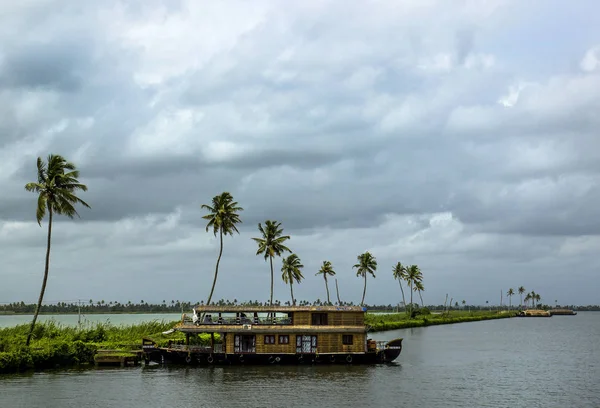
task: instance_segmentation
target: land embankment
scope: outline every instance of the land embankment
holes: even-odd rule
[[[383,314],[369,313],[366,316],[365,323],[370,326],[370,332],[378,332],[383,331],[417,327],[423,327],[437,325],[463,323],[514,317],[516,312],[478,311],[470,312],[468,311],[454,311],[447,313],[419,315],[411,320],[406,313],[401,313]]]

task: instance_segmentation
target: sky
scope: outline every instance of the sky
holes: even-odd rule
[[[36,180],[36,159],[54,152],[75,164],[88,191],[79,195],[93,207],[79,209],[80,219],[54,219],[50,275],[45,297],[48,302],[86,299],[127,302],[198,301],[208,298],[219,246],[212,232],[206,233],[201,206],[225,190],[242,206],[240,233],[226,238],[214,299],[263,300],[269,299],[270,264],[256,254],[257,223],[270,219],[281,222],[290,248],[303,260],[305,281],[293,288],[298,299],[326,299],[325,284],[316,273],[324,260],[333,262],[342,300],[359,302],[364,284],[352,267],[360,253],[369,250],[379,262],[375,279],[368,278],[366,304],[395,304],[401,300],[399,284],[391,275],[395,263],[417,264],[423,272],[425,304],[443,304],[445,296],[472,304],[499,304],[501,293],[523,286],[540,294],[544,304],[600,304],[600,5],[595,1],[480,1],[388,0],[283,2],[279,1],[111,0],[100,2],[25,0],[0,4],[0,302],[36,302],[43,276],[47,222],[35,222],[36,195],[23,190],[25,183]],[[281,278],[281,259],[275,259],[275,298],[284,302],[291,297]]]

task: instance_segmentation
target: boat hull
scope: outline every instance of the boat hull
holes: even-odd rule
[[[218,353],[159,347],[145,345],[143,349],[143,355],[146,363],[154,362],[160,364],[198,366],[225,365],[287,365],[310,364],[382,364],[393,362],[400,354],[402,350],[402,339],[396,339],[386,343],[385,348],[361,353],[294,354],[274,353],[248,353],[236,354]]]
[[[390,362],[383,351],[370,353],[334,354],[320,354],[322,355],[310,354],[307,355],[301,354],[217,354],[197,353],[181,351],[172,351],[164,349],[159,349],[152,352],[145,352],[145,359],[147,363],[152,362],[173,365],[209,366],[214,365],[287,365],[310,364],[378,364]]]

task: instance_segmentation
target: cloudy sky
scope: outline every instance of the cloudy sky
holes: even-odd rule
[[[424,273],[425,303],[443,304],[445,295],[474,304],[499,303],[501,291],[522,285],[541,294],[545,303],[600,304],[600,7],[596,1],[325,1],[225,1],[111,0],[100,2],[30,0],[0,4],[0,302],[36,301],[43,274],[46,226],[35,223],[36,196],[23,190],[23,184],[36,178],[35,159],[57,152],[76,164],[89,191],[80,196],[92,205],[77,220],[56,219],[47,300],[198,301],[208,297],[219,243],[206,229],[200,206],[222,191],[229,191],[244,209],[239,236],[227,237],[215,298],[267,300],[269,296],[269,264],[256,255],[257,224],[271,218],[282,222],[292,250],[302,258],[306,280],[294,289],[299,299],[326,298],[323,280],[314,276],[323,260],[333,261],[343,301],[360,301],[362,282],[351,268],[360,252],[371,250],[379,264],[376,279],[368,281],[367,303],[396,303],[400,298],[398,285],[391,277],[394,263],[418,264]],[[280,260],[276,262],[275,297],[285,302],[290,296],[280,277]]]

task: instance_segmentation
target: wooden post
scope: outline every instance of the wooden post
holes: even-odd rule
[[[186,333],[186,346],[189,351],[189,344],[190,334],[188,333]]]
[[[214,354],[214,333],[215,332],[211,333],[211,350]]]

